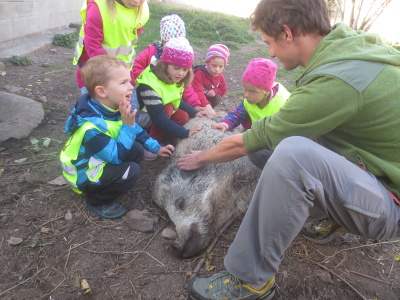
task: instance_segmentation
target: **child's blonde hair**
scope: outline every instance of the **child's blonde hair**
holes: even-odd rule
[[[153,71],[156,76],[162,81],[170,84],[174,83],[170,78],[167,69],[169,64],[166,63],[159,60],[155,66],[153,67]],[[182,85],[186,88],[192,82],[193,78],[193,72],[192,68],[188,68],[188,72],[186,75],[178,84]]]
[[[103,86],[112,79],[110,76],[110,70],[121,67],[127,68],[126,64],[115,57],[108,55],[99,55],[89,59],[82,68],[81,72],[85,86],[88,89],[89,93],[92,97],[96,95],[94,91],[96,86]]]

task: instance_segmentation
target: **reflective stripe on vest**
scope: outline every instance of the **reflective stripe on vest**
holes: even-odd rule
[[[128,8],[115,1],[114,4],[114,11],[111,11],[107,3],[107,0],[95,0],[102,18],[103,30],[103,41],[102,46],[109,55],[115,56],[132,67],[132,61],[135,54],[135,50],[137,39],[137,29],[143,27],[147,22],[149,18],[149,8],[146,0],[139,8]],[[80,30],[80,37],[75,48],[75,55],[73,61],[74,65],[78,64],[81,54],[82,56],[84,36],[84,26],[86,22],[87,4],[87,0],[84,1],[81,11],[82,26]]]
[[[268,104],[261,109],[257,104],[253,104],[249,102],[245,99],[243,102],[245,108],[250,118],[252,123],[261,119],[271,116],[279,111],[291,94],[287,90],[283,85],[279,84],[278,93],[270,100]]]
[[[74,191],[81,194],[77,185],[78,181],[78,174],[77,169],[73,163],[78,157],[79,153],[86,131],[95,128],[105,134],[114,139],[118,137],[120,129],[122,125],[122,121],[106,121],[108,131],[103,131],[101,130],[91,122],[84,122],[81,127],[75,131],[71,137],[67,141],[60,154],[60,159],[63,170],[63,176],[71,185]],[[94,157],[89,157],[88,164],[85,172],[89,181],[94,182],[98,182],[102,175],[104,167],[107,163]]]
[[[149,86],[159,95],[164,106],[171,103],[176,111],[179,107],[181,102],[184,88],[183,85],[179,85],[175,83],[170,84],[162,81],[155,75],[150,66],[148,66],[140,75],[137,79],[137,84],[144,84]]]

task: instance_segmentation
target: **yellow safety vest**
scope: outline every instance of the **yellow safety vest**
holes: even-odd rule
[[[133,60],[135,53],[135,49],[137,42],[137,29],[143,27],[147,22],[149,18],[149,8],[146,1],[140,6],[136,8],[128,8],[114,1],[114,11],[111,12],[106,0],[94,0],[98,7],[102,18],[103,28],[103,41],[102,46],[109,55],[115,56],[122,61],[128,64],[131,69]],[[84,40],[85,36],[84,31],[84,27],[86,22],[87,4],[87,0],[84,1],[81,12],[82,25],[80,31],[79,39],[76,45],[75,54],[72,64],[77,65],[82,54],[84,46]]]
[[[88,130],[95,128],[98,130],[114,139],[118,137],[122,124],[123,124],[121,120],[115,121],[109,121],[105,120],[107,127],[107,131],[102,131],[92,123],[88,121],[82,124],[82,126],[75,131],[65,144],[60,154],[60,159],[63,170],[63,176],[70,184],[75,192],[81,193],[78,187],[78,173],[77,169],[73,163],[78,157],[81,145],[86,132]],[[98,182],[102,175],[106,162],[93,157],[88,159],[87,168],[84,170],[89,181],[94,182]]]
[[[270,100],[267,105],[261,108],[256,104],[251,103],[246,99],[244,99],[243,103],[246,110],[250,118],[252,123],[261,119],[271,116],[279,111],[289,97],[290,93],[283,85],[279,84],[278,93],[272,98]]]
[[[184,88],[183,86],[175,83],[166,83],[158,78],[151,69],[151,66],[148,66],[140,75],[137,80],[137,84],[144,84],[149,86],[159,95],[164,106],[171,103],[176,111],[179,107],[181,102]]]

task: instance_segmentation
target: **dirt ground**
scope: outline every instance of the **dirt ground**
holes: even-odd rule
[[[48,185],[49,181],[60,175],[58,153],[64,140],[63,125],[69,109],[78,95],[74,80],[74,69],[70,63],[73,50],[57,47],[45,47],[29,55],[33,62],[30,66],[19,67],[6,64],[6,76],[0,76],[0,89],[5,90],[12,86],[19,88],[17,93],[42,102],[46,113],[42,123],[30,136],[38,139],[51,138],[50,146],[42,148],[35,152],[29,139],[5,141],[0,147],[0,299],[187,299],[185,284],[201,258],[182,260],[173,255],[166,240],[160,236],[160,231],[169,224],[166,215],[152,203],[152,186],[155,178],[166,163],[165,159],[144,163],[142,176],[137,185],[122,201],[129,208],[147,209],[161,218],[154,233],[145,234],[131,230],[124,220],[112,221],[99,221],[86,214],[81,199],[66,187]],[[279,288],[275,299],[400,299],[400,263],[397,259],[400,252],[400,241],[381,242],[361,240],[348,234],[323,247],[298,237],[286,253],[277,278]],[[246,63],[253,53],[259,55],[261,46],[254,45],[233,52],[227,75],[231,90],[225,107],[232,107],[240,94],[240,75]],[[221,270],[224,255],[239,225],[238,220],[221,238],[200,273],[205,275],[209,269]],[[85,295],[78,283],[85,278],[91,287],[91,294]],[[21,238],[23,242],[14,246],[9,244],[10,237]],[[21,163],[21,158],[28,158]]]

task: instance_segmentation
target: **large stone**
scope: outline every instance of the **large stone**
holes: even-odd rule
[[[39,103],[31,99],[21,96],[0,91],[0,143],[10,138],[20,139],[29,136],[32,130],[38,126],[43,119],[44,115],[44,111],[41,103]]]
[[[142,210],[142,211],[134,209],[128,212],[125,218],[125,221],[129,228],[133,230],[146,233],[154,231],[157,223],[158,223],[158,217],[153,215],[148,211],[146,210]]]

